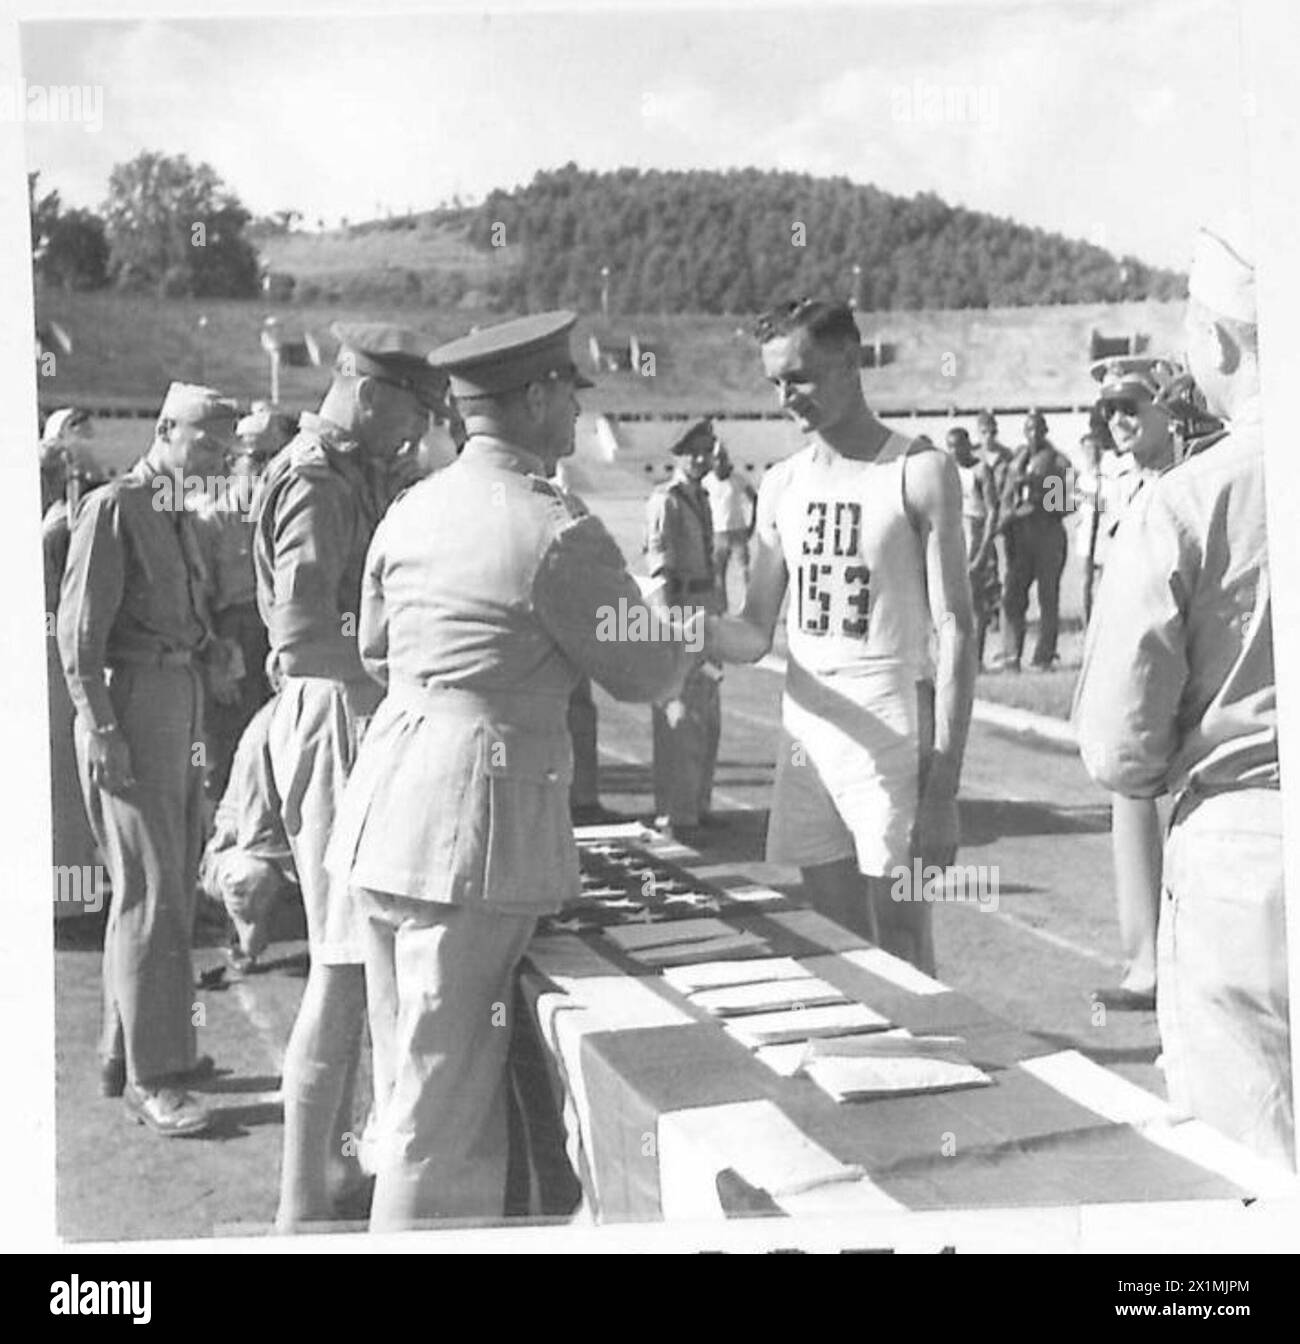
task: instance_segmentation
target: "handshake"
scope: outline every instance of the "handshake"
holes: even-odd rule
[[[649,637],[681,644],[684,650],[693,656],[681,659],[674,682],[655,703],[663,708],[670,725],[675,726],[686,711],[681,697],[686,681],[697,671],[715,681],[720,681],[723,674],[721,664],[709,657],[707,651],[708,623],[713,619],[703,607],[678,606],[666,604],[667,585],[663,580],[637,576],[637,582],[656,633]]]

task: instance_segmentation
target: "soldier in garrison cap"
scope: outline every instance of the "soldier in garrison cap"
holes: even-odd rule
[[[1185,335],[1189,368],[1212,413],[1228,422],[1227,435],[1149,483],[1116,536],[1087,644],[1074,712],[1084,763],[1093,777],[1113,791],[1137,798],[1173,797],[1165,849],[1158,949],[1157,1010],[1170,1101],[1276,1162],[1295,1166],[1278,748],[1254,275],[1251,249],[1240,235],[1201,231],[1191,272]]]
[[[212,1065],[197,1056],[192,1014],[194,987],[190,948],[202,823],[202,770],[194,755],[203,733],[203,682],[198,661],[218,648],[207,617],[204,572],[189,513],[175,490],[175,479],[217,476],[233,440],[236,405],[208,388],[173,383],[162,405],[152,446],[132,470],[85,497],[74,522],[59,606],[59,644],[69,693],[76,708],[75,744],[88,816],[110,871],[113,897],[104,943],[104,1028],[101,1043],[101,1085],[105,1095],[123,1095],[129,1112],[166,1137],[207,1129],[210,1116],[185,1089],[185,1081]]]
[[[637,644],[617,639],[618,611],[631,613],[623,629],[650,618],[609,531],[548,481],[557,461],[573,452],[577,388],[591,386],[574,367],[567,337],[576,317],[564,312],[536,315],[486,329],[434,351],[430,359],[446,371],[470,437],[457,461],[407,490],[381,523],[367,557],[360,634],[364,664],[387,692],[361,747],[331,844],[330,870],[356,888],[370,917],[366,966],[378,1101],[377,1174],[371,1229],[407,1229],[423,1219],[502,1216],[506,1181],[508,1010],[515,970],[540,915],[555,911],[578,890],[578,859],[568,812],[572,754],[565,714],[577,679],[587,674],[621,700],[645,700],[673,692],[689,668],[694,637]]]
[[[702,481],[714,462],[715,438],[710,420],[700,418],[675,437],[670,447],[675,466],[671,477],[653,490],[647,502],[646,541],[648,573],[664,584],[663,601],[670,608],[695,608],[715,613],[720,608],[713,559],[713,535],[710,503]],[[712,662],[693,669],[678,698],[652,708],[654,788],[657,825],[688,841],[709,818],[712,786],[720,732],[720,667]]]
[[[339,1187],[361,1179],[346,1136],[352,1130],[352,1090],[366,1008],[360,921],[346,886],[330,884],[323,860],[343,785],[354,759],[363,723],[374,710],[382,692],[367,676],[356,647],[362,571],[369,540],[402,481],[394,466],[399,450],[423,434],[438,382],[424,359],[421,339],[404,328],[378,324],[336,324],[331,333],[341,342],[333,379],[317,414],[304,413],[297,436],[269,463],[252,506],[258,603],[269,634],[272,672],[282,681],[268,729],[268,752],[306,911],[311,957],[309,979],[286,1052],[284,1071],[285,1134],[277,1228],[282,1231],[332,1216]]]
[[[1098,578],[1104,571],[1104,559],[1125,516],[1135,508],[1143,489],[1174,462],[1173,421],[1159,398],[1182,372],[1172,360],[1151,356],[1123,356],[1097,361],[1089,371],[1099,386],[1098,408],[1109,426],[1118,455],[1116,468],[1109,474],[1095,545],[1088,561]],[[1156,949],[1163,852],[1160,818],[1155,799],[1129,798],[1117,793],[1112,798],[1111,838],[1121,942],[1125,956],[1125,972],[1119,984],[1095,990],[1093,1000],[1118,1011],[1154,1011],[1156,998]],[[1128,581],[1122,571],[1115,582]]]

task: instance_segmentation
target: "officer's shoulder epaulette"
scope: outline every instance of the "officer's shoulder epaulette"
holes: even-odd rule
[[[576,506],[571,497],[551,480],[534,474],[529,474],[526,478],[529,483],[530,492],[545,497],[556,515],[569,519],[576,520],[585,516],[584,510]]]
[[[322,437],[308,430],[303,430],[283,449],[287,456],[287,473],[302,479],[326,479],[336,474],[334,461],[327,445]]]

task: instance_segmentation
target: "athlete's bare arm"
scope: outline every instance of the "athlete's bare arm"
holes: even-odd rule
[[[722,662],[755,663],[770,651],[788,581],[787,569],[775,528],[763,518],[765,511],[760,503],[754,541],[754,552],[744,607],[737,616],[708,616],[705,629],[705,656]]]
[[[932,620],[938,635],[935,748],[927,769],[925,792],[918,816],[918,849],[931,862],[950,863],[957,842],[955,804],[972,708],[976,667],[972,604],[962,527],[960,480],[953,460],[937,450],[917,453],[907,458],[904,471],[904,503],[925,549],[927,590]]]

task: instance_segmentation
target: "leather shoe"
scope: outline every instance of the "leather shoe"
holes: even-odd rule
[[[100,1095],[107,1098],[114,1098],[122,1096],[126,1083],[126,1061],[120,1057],[101,1060],[100,1071]]]
[[[115,1098],[123,1095],[127,1083],[125,1061],[120,1058],[112,1058],[101,1061],[100,1078],[100,1090],[102,1097]],[[192,1069],[177,1076],[178,1082],[196,1082],[208,1079],[215,1075],[216,1067],[213,1058],[206,1054],[198,1057]]]
[[[147,1125],[160,1135],[166,1137],[177,1137],[201,1133],[211,1127],[212,1115],[188,1093],[174,1086],[164,1086],[153,1089],[144,1089],[128,1083],[124,1091],[124,1103],[128,1114],[139,1124]]]

